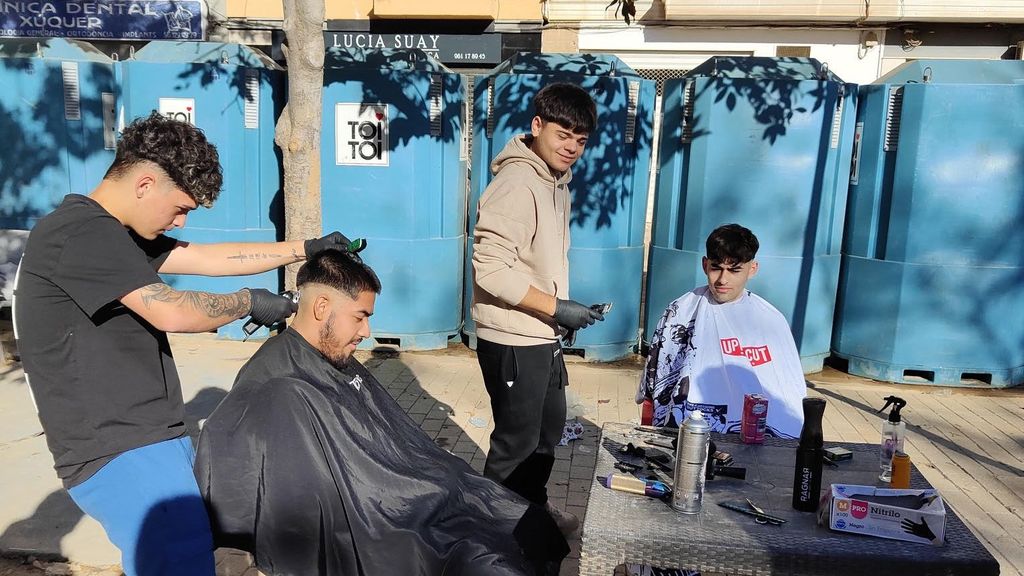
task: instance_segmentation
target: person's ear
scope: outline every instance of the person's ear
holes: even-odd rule
[[[543,120],[538,116],[534,116],[534,117],[531,123],[531,132],[534,138],[539,136],[543,127]]]
[[[748,277],[752,277],[755,276],[758,270],[758,263],[756,260],[751,262],[750,269],[750,273]]]
[[[140,199],[147,193],[156,189],[157,181],[156,175],[149,171],[144,171],[139,174],[135,181],[134,185],[136,198]]]
[[[318,294],[314,301],[312,310],[315,319],[319,322],[325,321],[329,315],[330,309],[330,299],[324,294]]]
[[[702,264],[702,268],[705,274],[708,274],[708,259],[705,255],[702,259],[701,264]]]

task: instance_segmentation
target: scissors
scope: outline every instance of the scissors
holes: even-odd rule
[[[766,514],[764,510],[752,502],[749,498],[745,498],[745,500],[752,510],[759,514],[755,518],[755,522],[759,524],[768,524],[770,521]],[[781,524],[778,522],[771,522],[774,524]]]
[[[759,524],[766,525],[764,524],[779,526],[786,522],[787,520],[768,514],[761,508],[756,505],[747,497],[746,502],[749,508],[737,503],[729,502],[719,502],[720,506],[739,512],[750,515],[755,517],[755,522]]]

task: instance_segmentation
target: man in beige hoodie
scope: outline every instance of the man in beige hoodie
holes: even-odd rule
[[[546,486],[554,461],[554,448],[561,437],[566,414],[565,389],[567,378],[559,337],[567,331],[582,329],[604,318],[599,311],[568,298],[568,265],[571,167],[582,154],[589,135],[596,129],[596,106],[588,94],[577,85],[558,83],[540,89],[533,102],[536,116],[531,121],[531,133],[514,137],[490,165],[494,177],[479,201],[473,258],[474,282],[472,316],[477,326],[478,360],[490,399],[495,426],[483,474],[503,484],[534,503],[545,506],[566,536],[578,529],[579,519],[548,504]]]

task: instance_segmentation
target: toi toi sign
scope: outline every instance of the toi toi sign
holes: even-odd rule
[[[388,109],[387,104],[336,103],[336,165],[389,166],[389,132]]]
[[[195,103],[193,98],[159,98],[158,110],[160,114],[170,119],[184,122],[195,125]]]

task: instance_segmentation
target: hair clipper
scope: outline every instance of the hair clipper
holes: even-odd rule
[[[247,340],[255,331],[261,327],[262,325],[252,320],[250,316],[250,320],[243,325],[243,331],[245,334],[243,342]],[[300,297],[300,291],[298,290],[293,291],[289,290],[281,293],[280,295],[290,299],[295,306],[298,305]]]

